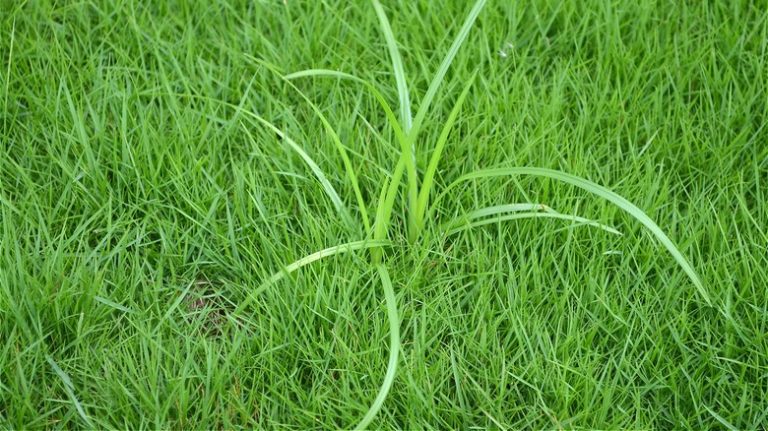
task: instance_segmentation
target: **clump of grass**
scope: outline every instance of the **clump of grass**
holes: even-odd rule
[[[569,220],[575,224],[593,226],[613,234],[620,234],[616,229],[594,220],[560,213],[541,203],[513,203],[476,209],[455,219],[440,223],[436,216],[436,211],[455,188],[467,182],[496,177],[532,176],[551,179],[574,186],[612,203],[638,221],[664,246],[688,277],[707,304],[711,305],[711,300],[694,268],[675,244],[645,212],[625,198],[605,187],[586,179],[561,171],[536,167],[497,167],[468,172],[442,188],[442,192],[432,199],[436,185],[435,176],[441,163],[443,151],[453,128],[462,113],[462,108],[477,73],[468,79],[443,125],[422,176],[417,168],[416,144],[430,111],[430,107],[455,57],[487,0],[476,1],[433,77],[415,115],[412,115],[411,102],[403,62],[389,20],[378,0],[372,0],[389,53],[398,95],[397,115],[375,84],[352,74],[334,70],[312,69],[281,76],[311,107],[329,134],[343,162],[346,174],[352,185],[357,203],[358,222],[312,157],[275,125],[259,115],[236,108],[278,134],[291,149],[296,152],[312,171],[344,221],[354,230],[365,234],[358,240],[336,245],[308,255],[286,266],[263,282],[239,307],[238,312],[242,312],[254,298],[286,275],[312,263],[337,254],[369,249],[371,253],[370,263],[378,274],[383,288],[390,328],[390,354],[386,374],[375,399],[357,427],[362,429],[369,425],[384,403],[395,377],[400,349],[399,319],[394,288],[386,264],[384,249],[396,241],[392,234],[391,219],[403,181],[406,188],[403,210],[407,216],[407,244],[421,241],[428,226],[435,224],[442,237],[488,224],[530,218],[549,218]],[[392,171],[383,180],[372,225],[352,162],[339,136],[320,108],[293,84],[293,79],[320,77],[351,80],[365,86],[382,108],[399,146],[400,155]],[[280,73],[271,64],[253,59],[275,72]]]

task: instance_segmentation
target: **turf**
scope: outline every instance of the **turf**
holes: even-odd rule
[[[374,220],[383,183],[391,178],[401,149],[377,100],[359,83],[318,77],[284,81],[276,74],[316,68],[352,73],[375,84],[393,108],[402,99],[376,12],[369,2],[291,1],[242,2],[0,2],[0,340],[0,428],[349,428],[362,420],[387,374],[390,329],[380,275],[364,248],[323,258],[281,278],[272,275],[308,254],[364,238],[358,199],[335,140],[296,87],[323,113],[347,150],[368,215]],[[602,184],[639,206],[672,238],[703,281],[711,307],[671,255],[640,224],[612,204],[569,184],[527,176],[477,179],[450,190],[416,240],[410,242],[405,179],[396,202],[382,260],[394,286],[400,322],[400,355],[393,385],[371,428],[628,428],[755,429],[768,425],[768,129],[768,3],[743,1],[679,2],[643,0],[634,2],[490,2],[480,14],[433,101],[416,146],[416,171],[425,173],[441,129],[467,82],[476,73],[435,174],[435,192],[476,169],[529,166],[556,169]],[[401,55],[410,95],[416,110],[471,5],[464,1],[384,3]],[[556,218],[510,219],[440,236],[438,227],[483,208],[519,202],[539,203],[619,229],[623,236]],[[316,171],[290,146],[293,141],[316,165]],[[278,134],[250,115],[264,118],[279,128]],[[276,281],[252,296],[271,277]]]

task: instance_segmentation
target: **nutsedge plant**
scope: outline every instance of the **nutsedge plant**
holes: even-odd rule
[[[407,243],[412,244],[420,240],[427,226],[438,223],[436,211],[454,188],[468,182],[497,177],[532,176],[546,178],[574,186],[614,204],[643,225],[668,251],[686,274],[706,302],[711,305],[711,301],[696,271],[675,244],[645,212],[623,197],[605,187],[562,171],[536,167],[501,167],[477,170],[463,175],[442,188],[441,193],[433,197],[436,184],[435,179],[443,152],[453,127],[460,115],[476,74],[466,83],[444,123],[422,174],[417,167],[416,145],[433,101],[453,61],[487,0],[476,0],[432,79],[413,117],[404,65],[389,20],[378,0],[372,0],[389,53],[398,95],[397,114],[374,83],[351,74],[335,70],[311,69],[285,75],[281,78],[306,101],[323,124],[343,162],[345,173],[353,187],[359,221],[355,221],[350,210],[314,160],[294,141],[268,120],[251,112],[242,112],[279,135],[291,150],[295,151],[308,166],[343,219],[356,231],[365,233],[358,240],[332,246],[309,255],[289,264],[262,283],[238,309],[241,313],[254,298],[287,275],[307,265],[338,254],[370,249],[372,263],[382,284],[390,328],[389,360],[384,380],[374,401],[357,426],[361,430],[369,425],[384,403],[396,375],[400,344],[398,309],[393,284],[386,265],[383,249],[393,245],[391,219],[403,182],[406,188],[403,209],[406,215]],[[318,77],[348,80],[363,85],[380,105],[399,147],[399,158],[389,176],[382,181],[374,217],[370,216],[351,160],[338,134],[318,106],[292,83],[297,79]],[[489,224],[528,218],[550,218],[568,220],[575,224],[593,226],[613,234],[620,234],[617,230],[596,221],[572,215],[562,214],[541,203],[512,203],[476,209],[456,219],[440,223],[438,229],[444,237]],[[278,73],[270,64],[251,58]]]

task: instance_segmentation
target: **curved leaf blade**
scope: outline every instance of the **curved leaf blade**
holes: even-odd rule
[[[301,71],[295,72],[284,76],[284,78],[290,80],[309,77],[330,77],[349,80],[363,84],[371,93],[384,110],[389,123],[402,147],[406,141],[406,137],[391,107],[381,93],[371,82],[348,73],[327,69],[309,69]]]
[[[399,329],[399,319],[396,300],[393,287],[388,271],[384,265],[378,264],[376,267],[381,279],[384,292],[390,330],[390,347],[389,358],[385,376],[378,393],[367,413],[354,429],[361,430],[366,429],[380,410],[391,388],[395,378],[401,345]]]
[[[372,3],[378,17],[381,29],[386,41],[391,60],[393,72],[395,77],[398,94],[401,121],[403,130],[407,133],[411,130],[412,121],[409,91],[407,85],[402,59],[390,24],[386,14],[378,0],[373,0]]]
[[[476,19],[484,7],[486,0],[477,0],[464,22],[460,30],[448,51],[431,82],[425,95],[420,104],[416,115],[413,121],[413,127],[412,132],[414,141],[431,103],[444,79],[447,72],[458,51],[466,39]]]
[[[573,221],[578,223],[578,225],[586,225],[598,228],[614,234],[621,235],[619,231],[611,227],[587,218],[553,212],[518,212],[520,213],[511,214],[475,221],[464,220],[464,224],[458,223],[450,223],[449,226],[454,226],[446,229],[446,235],[452,235],[473,228],[506,221],[516,220],[530,218],[548,218]]]
[[[328,257],[359,250],[384,247],[392,245],[390,241],[378,240],[361,240],[359,241],[354,241],[323,249],[305,256],[297,260],[286,266],[281,270],[273,274],[258,287],[248,295],[245,301],[238,306],[238,311],[243,310],[256,297],[262,293],[270,286],[293,272],[312,263]]]
[[[472,76],[468,81],[461,93],[447,119],[442,129],[432,153],[417,200],[416,219],[418,228],[422,230],[424,222],[424,217],[428,204],[429,197],[433,184],[436,171],[449,135],[451,131],[476,76],[474,72]]]
[[[440,200],[451,190],[461,183],[469,180],[516,175],[529,175],[549,178],[570,184],[607,200],[614,204],[634,218],[647,228],[668,251],[690,279],[708,305],[712,305],[710,297],[697,273],[675,244],[653,220],[642,210],[620,195],[604,187],[583,178],[560,171],[550,169],[533,167],[512,167],[480,170],[462,176],[448,186],[435,201]]]
[[[251,117],[267,127],[279,136],[292,150],[298,154],[314,174],[326,193],[345,221],[350,225],[354,225],[353,219],[350,214],[348,209],[339,196],[339,195],[317,163],[292,139],[280,129],[270,122],[257,114],[249,113]]]

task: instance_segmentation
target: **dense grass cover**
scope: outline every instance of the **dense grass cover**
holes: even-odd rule
[[[768,424],[768,208],[765,204],[768,175],[768,22],[767,5],[750,2],[535,2],[443,3],[289,2],[167,2],[1,3],[0,140],[0,426],[14,428],[228,428],[235,427],[346,428],[358,425],[379,428],[757,428]]]

